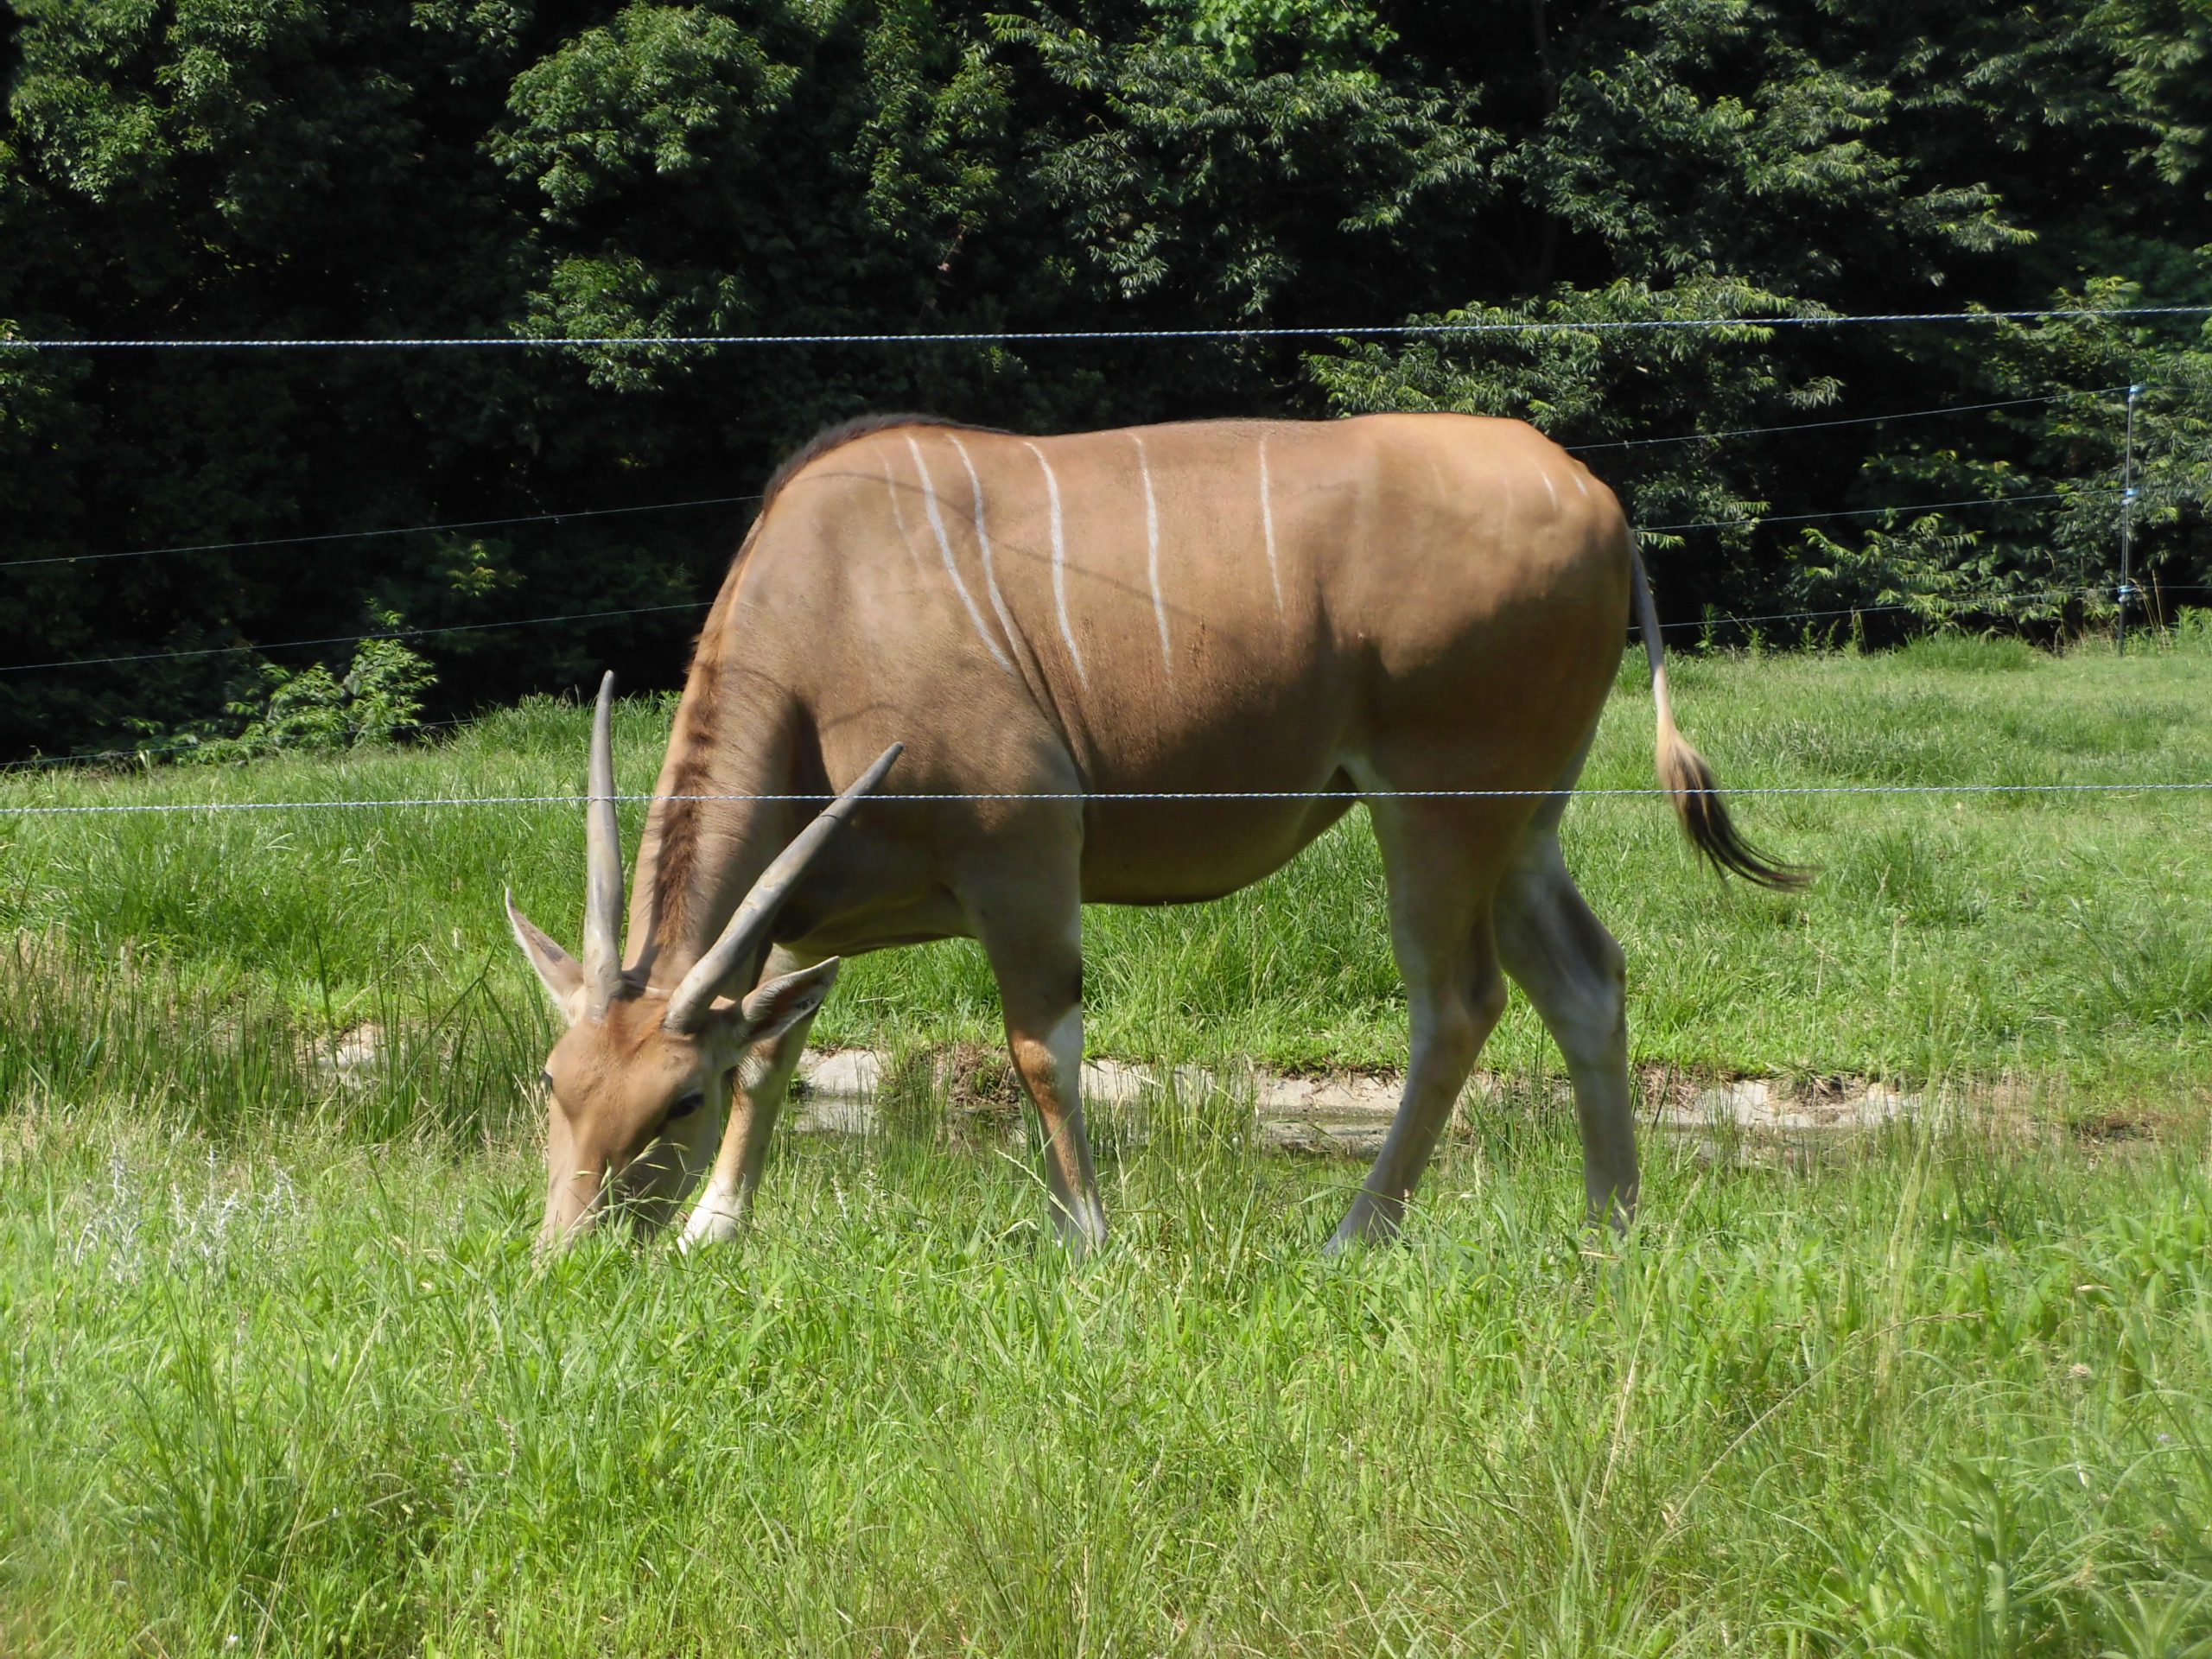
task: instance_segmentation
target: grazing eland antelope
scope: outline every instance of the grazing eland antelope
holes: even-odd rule
[[[599,695],[589,760],[588,878],[581,963],[508,905],[515,936],[569,1026],[547,1061],[549,1185],[540,1245],[555,1246],[616,1208],[658,1228],[705,1173],[684,1243],[729,1237],[747,1216],[778,1109],[841,955],[957,936],[980,940],[1001,990],[1012,1060],[1041,1120],[1054,1223],[1073,1245],[1106,1233],[1082,1110],[1082,905],[1183,903],[1224,895],[1268,875],[1364,800],[1385,860],[1390,937],[1410,999],[1410,1058],[1395,1124],[1332,1245],[1393,1233],[1515,979],[1564,1054],[1575,1094],[1591,1217],[1624,1221],[1638,1192],[1620,952],[1565,869],[1556,833],[1616,670],[1632,601],[1648,651],[1656,710],[1658,773],[1693,843],[1718,868],[1772,887],[1801,879],[1745,844],[1672,716],[1649,588],[1619,503],[1577,460],[1520,422],[1422,413],[1304,423],[1224,420],[1032,439],[916,416],[872,417],[821,434],[775,475],[701,633],[645,825],[630,898],[626,963],[609,731],[610,677]]]

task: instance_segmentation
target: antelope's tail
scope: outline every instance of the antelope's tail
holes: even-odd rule
[[[1719,870],[1775,890],[1796,889],[1808,884],[1808,872],[1776,861],[1748,843],[1735,826],[1723,802],[1709,765],[1680,733],[1674,718],[1664,665],[1662,640],[1648,578],[1635,537],[1630,531],[1633,603],[1649,663],[1656,718],[1656,760],[1658,781],[1670,798],[1681,826],[1696,849]]]

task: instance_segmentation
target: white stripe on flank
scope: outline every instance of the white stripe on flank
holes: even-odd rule
[[[1586,499],[1587,491],[1581,471],[1579,467],[1572,475],[1579,493]]]
[[[923,491],[929,522],[941,552],[944,568],[980,638],[1001,667],[1012,673],[1013,664],[989,634],[982,618],[957,569],[932,481],[917,441],[911,435],[906,440],[915,461]]]
[[[1164,665],[1170,677],[1173,675],[1167,618],[1160,588],[1159,569],[1160,536],[1156,502],[1143,440],[1139,435],[1130,434],[1138,453],[1144,493],[1148,546],[1148,575]]]
[[[971,482],[974,527],[978,543],[988,593],[995,613],[1011,647],[1015,634],[1013,622],[995,580],[991,546],[986,526],[984,498],[978,476],[967,450],[957,436],[949,432],[945,434],[959,454]]]
[[[1052,574],[1058,623],[1080,683],[1087,688],[1087,677],[1077,645],[1072,632],[1066,601],[1065,578],[1065,543],[1062,506],[1055,474],[1043,454],[1033,442],[1023,442],[1038,461],[1047,485],[1052,548]]]
[[[913,547],[909,527],[905,518],[899,495],[899,489],[893,472],[891,457],[887,452],[880,456],[884,477],[897,529],[903,546],[918,575],[921,568],[919,558]]]
[[[1559,510],[1559,500],[1555,487],[1548,472],[1540,467],[1539,475],[1544,486],[1553,512],[1555,516]]]
[[[1265,435],[1259,442],[1258,458],[1261,505],[1265,544],[1275,605],[1279,616],[1282,615],[1284,607],[1277,558],[1277,552],[1270,498],[1270,489]]]

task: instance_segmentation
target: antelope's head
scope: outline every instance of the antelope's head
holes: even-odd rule
[[[650,986],[644,973],[622,969],[620,928],[624,888],[611,760],[612,674],[603,679],[592,731],[587,825],[588,879],[582,961],[569,955],[506,899],[506,912],[517,940],[568,1027],[543,1069],[548,1100],[548,1192],[538,1249],[557,1249],[611,1212],[624,1212],[647,1233],[664,1225],[713,1158],[728,1108],[732,1077],[747,1050],[813,1014],[834,983],[839,965],[836,957],[733,996],[724,988],[760,960],[781,902],[817,853],[889,769],[900,750],[895,744],[855,785],[817,817],[762,874],[717,940],[672,990]]]

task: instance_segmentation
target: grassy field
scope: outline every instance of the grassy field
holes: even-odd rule
[[[1712,1072],[2012,1077],[2160,1096],[2212,1082],[2212,793],[1741,797],[1738,810],[1756,838],[1821,872],[1809,893],[1779,897],[1718,882],[1696,866],[1662,802],[1593,797],[1570,810],[1565,837],[1579,880],[1629,952],[1634,1051],[1643,1060]],[[79,975],[120,964],[168,995],[312,1027],[441,1017],[541,1034],[537,998],[498,907],[500,887],[572,946],[581,931],[582,812],[576,807],[492,806],[0,819],[0,932],[72,955]],[[1675,671],[1683,723],[1730,786],[2212,781],[2212,632],[2173,646],[2050,657],[2015,643],[1936,639],[1897,655],[1679,658]],[[1287,1066],[1402,1063],[1405,1009],[1382,928],[1380,863],[1359,813],[1274,879],[1217,906],[1156,911],[1092,910],[1085,921],[1092,1049],[1130,1058],[1243,1056]],[[586,724],[577,709],[543,702],[488,720],[440,747],[135,777],[24,776],[0,782],[0,805],[574,794],[581,787]],[[978,950],[957,944],[855,963],[816,1027],[820,1041],[997,1040],[996,1000]],[[1594,787],[1649,786],[1650,708],[1639,657],[1629,658],[1585,779]],[[618,778],[626,790],[651,789],[668,710],[638,703],[617,724]],[[1518,1000],[1491,1046],[1491,1065],[1524,1074],[1547,1064],[1541,1030]]]
[[[570,938],[581,908],[582,813],[528,807],[0,819],[0,1651],[10,1654],[1617,1654],[2212,1656],[2212,883],[2205,794],[1745,798],[1750,828],[1824,874],[1798,898],[1720,887],[1694,868],[1660,803],[1593,798],[1569,814],[1570,857],[1629,950],[1637,1056],[1701,1072],[1845,1073],[2006,1086],[2007,1114],[1969,1088],[1932,1120],[1809,1148],[1655,1136],[1639,1231],[1599,1249],[1581,1235],[1574,1141],[1536,1027],[1516,1007],[1490,1058],[1512,1085],[1454,1131],[1400,1249],[1317,1258],[1359,1173],[1350,1163],[1257,1155],[1245,1115],[1204,1100],[1099,1133],[1114,1241],[1079,1267],[1040,1240],[1043,1199],[1028,1163],[910,1110],[870,1139],[785,1138],[747,1241],[691,1261],[603,1238],[543,1270],[527,1257],[543,1170],[523,1089],[550,1033],[497,914],[499,884]],[[1683,721],[1731,785],[2212,779],[2212,654],[2202,638],[2113,658],[1941,640],[1893,657],[1684,659]],[[1093,1046],[1127,1055],[1364,1065],[1402,1059],[1403,1014],[1381,933],[1378,868],[1363,830],[1334,835],[1268,885],[1213,907],[1090,916]],[[550,703],[494,718],[438,747],[133,778],[22,777],[0,783],[0,804],[572,793],[582,772],[583,720]],[[855,963],[818,1028],[831,1039],[910,1046],[994,1038],[995,1006],[975,953],[952,945]],[[1589,773],[1600,787],[1647,783],[1649,700],[1625,674]],[[624,785],[650,782],[666,710],[633,705],[617,728]],[[383,1032],[383,1065],[346,1077],[325,1063],[333,1038],[367,1021]]]
[[[527,1147],[372,1146],[321,1129],[233,1144],[116,1112],[16,1109],[0,1181],[0,1648],[15,1654],[831,1655],[2112,1655],[2168,1659],[2212,1653],[2212,1229],[2202,1134],[2099,1160],[1957,1128],[1879,1138],[1802,1168],[1702,1161],[1679,1140],[1652,1153],[1643,1230],[1600,1254],[1581,1240],[1571,1131],[1556,1109],[1496,1119],[1448,1147],[1404,1247],[1325,1264],[1317,1250],[1356,1173],[1348,1164],[1253,1157],[1220,1125],[1108,1153],[1115,1241],[1080,1267],[1039,1241],[1036,1184],[1007,1158],[918,1137],[788,1141],[749,1240],[694,1261],[599,1238],[541,1274],[526,1257],[538,1169]]]

